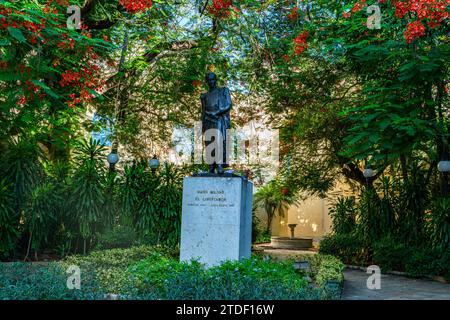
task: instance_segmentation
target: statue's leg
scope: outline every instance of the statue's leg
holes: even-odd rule
[[[228,141],[224,140],[223,145],[223,158],[222,167],[225,168],[229,167],[229,164],[227,162],[227,142]]]

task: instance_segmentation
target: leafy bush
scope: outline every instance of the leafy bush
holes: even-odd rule
[[[271,234],[264,230],[257,233],[255,238],[253,242],[255,244],[270,243],[271,241]]]
[[[127,225],[117,225],[110,230],[106,230],[106,231],[97,235],[97,241],[96,250],[119,248],[127,248],[131,247],[138,242],[138,238],[135,230],[131,226]]]
[[[354,229],[356,224],[356,212],[357,212],[354,199],[351,197],[339,197],[330,209],[330,215],[332,219],[333,224],[333,230],[335,234],[347,234],[351,233]]]
[[[433,247],[440,249],[444,251],[450,251],[450,197],[448,198],[438,198],[432,202],[432,233],[431,238]]]
[[[283,183],[280,179],[275,179],[260,187],[259,187],[253,198],[253,211],[255,211],[257,207],[262,207],[267,215],[266,233],[271,233],[271,227],[272,221],[277,213],[282,218],[289,206],[298,202],[298,198],[295,194],[291,192],[285,187],[283,187]]]
[[[31,192],[29,201],[25,211],[26,227],[29,233],[28,246],[25,258],[27,258],[31,248],[34,248],[36,255],[38,250],[42,249],[48,242],[52,231],[56,230],[56,226],[58,212],[56,210],[58,203],[62,201],[55,189],[54,185],[48,182],[44,182],[34,188]]]
[[[166,256],[173,257],[179,254],[175,251],[166,247],[154,246],[139,246],[126,249],[115,249],[95,251],[86,256],[77,255],[68,257],[61,263],[66,268],[70,265],[78,265],[82,270],[86,270],[93,274],[99,285],[102,290],[107,293],[124,293],[131,289],[133,284],[126,270],[130,266],[136,262],[156,254],[160,254]]]
[[[324,293],[322,285],[329,280],[342,281],[342,264],[334,257],[317,255],[311,259],[319,286],[309,285],[303,272],[294,269],[292,261],[278,262],[255,257],[238,261],[228,261],[218,266],[207,268],[196,261],[188,262],[178,262],[178,253],[166,247],[139,246],[128,249],[113,249],[93,252],[86,256],[71,256],[59,263],[51,263],[47,265],[39,265],[27,263],[17,263],[10,265],[0,265],[0,299],[103,299],[107,293],[120,294],[121,299],[274,299],[328,299],[334,297]],[[67,276],[65,272],[70,265],[75,265],[81,268],[81,290],[68,290],[66,286]]]
[[[350,234],[334,234],[325,236],[320,242],[319,251],[322,255],[323,254],[333,255],[341,259],[348,264],[364,264],[367,259],[367,250],[364,243],[364,240],[359,237],[355,232]]]
[[[415,248],[410,256],[406,259],[404,268],[406,273],[410,276],[416,277],[431,276],[442,276],[448,280],[450,280],[450,252],[446,251],[443,252],[438,250],[431,250],[428,248]]]
[[[152,238],[154,244],[158,244],[162,243],[174,247],[178,244],[181,231],[182,179],[182,170],[166,162],[157,176],[146,172],[147,166],[146,162],[140,162],[124,168],[124,178],[121,182],[120,205],[124,212],[132,217],[132,224],[141,237]]]
[[[0,264],[0,300],[42,300],[91,299],[100,299],[104,296],[98,291],[98,287],[94,279],[90,277],[90,273],[82,273],[81,290],[69,290],[67,287],[67,276],[64,269],[58,263],[52,263],[48,265],[33,265],[29,263],[17,263],[9,264]]]
[[[0,182],[0,247],[0,259],[4,258],[10,255],[15,248],[15,242],[18,235],[17,224],[17,215],[14,209],[14,198],[12,194],[10,186],[5,179],[1,179]]]
[[[406,263],[415,250],[415,248],[407,246],[401,243],[397,240],[390,237],[387,237],[374,244],[373,259],[373,263],[379,266],[384,271],[404,271],[404,267]]]
[[[257,216],[255,211],[256,207],[253,207],[252,214],[252,243],[257,244],[262,243],[266,243],[271,241],[271,236],[270,232],[267,232],[267,230],[261,226],[261,221],[258,216]]]
[[[293,299],[320,299],[320,290],[309,287],[301,275],[295,272],[291,262],[282,262],[264,261],[258,258],[246,259],[238,261],[228,261],[218,266],[212,267],[207,269],[195,261],[181,263],[157,254],[130,267],[129,272],[138,280],[140,297],[144,297],[148,294],[163,299]]]
[[[344,279],[343,275],[344,265],[340,260],[332,256],[326,255],[322,255],[318,257],[320,258],[320,262],[315,278],[318,285],[324,286],[327,281],[334,281],[342,283]]]
[[[91,241],[100,228],[104,228],[107,217],[104,206],[105,204],[105,194],[104,190],[105,176],[105,170],[103,169],[101,158],[105,149],[98,141],[91,140],[81,142],[79,148],[76,153],[76,160],[77,164],[72,181],[72,189],[70,201],[73,207],[72,211],[77,219],[78,231],[83,239],[83,254],[87,252],[88,241]]]

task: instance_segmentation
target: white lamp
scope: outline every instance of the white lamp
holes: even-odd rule
[[[450,161],[448,160],[441,160],[438,164],[438,171],[443,172],[449,172],[450,170]]]
[[[117,153],[113,152],[112,152],[107,156],[107,160],[110,165],[114,165],[119,161],[119,157]]]
[[[372,169],[370,165],[368,166],[364,169],[363,174],[366,179],[371,178],[375,175],[375,173],[373,169]]]
[[[160,163],[156,155],[154,155],[152,159],[149,160],[149,165],[153,173],[155,173],[155,172],[158,168],[160,164]]]

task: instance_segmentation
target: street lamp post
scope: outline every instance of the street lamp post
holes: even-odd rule
[[[372,169],[370,165],[369,165],[364,169],[363,174],[366,179],[366,184],[368,188],[369,186],[369,179],[373,177],[375,174],[374,170]]]
[[[152,159],[149,160],[149,165],[152,171],[153,176],[154,175],[160,164],[158,159],[156,155],[154,155]]]
[[[116,149],[113,149],[109,155],[107,156],[107,160],[110,165],[110,168],[109,168],[111,172],[115,171],[115,166],[118,161],[119,161],[119,157]]]
[[[442,173],[443,177],[442,182],[442,194],[444,197],[448,196],[448,174],[450,171],[450,161],[448,160],[441,160],[438,164],[438,171]]]
[[[369,240],[373,239],[372,238],[372,223],[371,218],[372,220],[371,205],[371,200],[372,200],[369,180],[375,176],[375,172],[374,171],[369,164],[364,168],[363,175],[365,177],[366,181],[366,186],[367,208],[367,225]],[[371,261],[373,254],[372,250],[370,245],[369,247],[368,257]]]

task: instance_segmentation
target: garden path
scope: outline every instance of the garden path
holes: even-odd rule
[[[370,275],[361,270],[349,269],[344,270],[344,284],[342,296],[342,300],[450,300],[450,284],[443,283],[426,279],[415,279],[399,275],[385,274],[381,274],[381,288],[372,290],[367,288],[367,280]],[[308,250],[287,250],[271,248],[268,244],[255,245],[256,251],[262,251],[266,254],[278,259],[283,260],[297,255],[312,254],[317,254],[316,249]]]
[[[344,287],[342,297],[343,300],[450,300],[450,284],[447,284],[425,279],[415,279],[397,275],[381,274],[381,288],[372,290],[367,288],[366,282],[370,274],[360,270],[345,269],[344,273]]]

